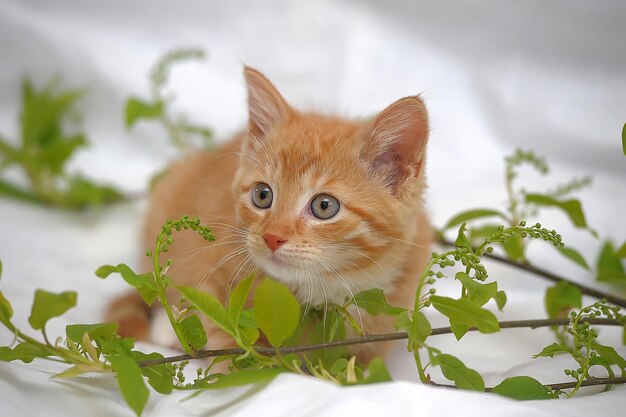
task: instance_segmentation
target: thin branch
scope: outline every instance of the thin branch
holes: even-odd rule
[[[488,258],[508,265],[531,273],[537,275],[554,282],[564,281],[578,288],[581,292],[583,294],[599,299],[604,299],[613,304],[621,307],[626,308],[626,299],[603,292],[587,286],[583,284],[580,284],[541,268],[533,265],[528,262],[520,263],[496,254],[491,253],[482,255]],[[444,238],[439,241],[440,244],[455,247],[454,243]]]
[[[408,337],[406,332],[395,332],[393,333],[366,335],[362,337],[351,338],[339,341],[324,343],[291,347],[286,347],[279,350],[281,354],[297,353],[368,343],[407,339]],[[145,367],[188,360],[233,355],[241,355],[247,352],[243,349],[239,348],[232,348],[228,349],[202,350],[193,355],[184,354],[165,358],[142,361],[139,365]],[[501,329],[522,328],[529,328],[533,329],[543,327],[568,325],[571,322],[569,318],[561,319],[546,319],[503,321],[499,323]],[[603,318],[587,318],[580,321],[596,325],[604,325],[619,326],[620,324],[615,320]],[[260,354],[270,356],[276,353],[275,348],[261,347],[255,347],[256,351]],[[453,333],[449,327],[433,328],[431,335],[439,335]],[[475,327],[468,330],[473,331],[477,330]]]
[[[581,383],[581,387],[604,385],[625,384],[626,382],[626,377],[615,377],[613,378],[594,378],[586,380]],[[573,388],[577,385],[577,381],[573,381],[571,382],[563,383],[547,384],[543,384],[544,386],[552,388],[554,390],[558,390],[569,389]],[[457,389],[455,385],[446,384],[442,384],[431,381],[429,381],[428,384],[440,387]],[[491,391],[494,389],[490,387],[485,389],[486,392]]]

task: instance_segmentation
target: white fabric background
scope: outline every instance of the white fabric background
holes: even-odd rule
[[[350,116],[371,115],[400,97],[422,92],[430,109],[432,127],[428,166],[428,207],[437,225],[462,208],[500,205],[504,202],[502,157],[519,145],[547,156],[555,174],[547,180],[527,172],[526,188],[540,191],[573,176],[594,175],[594,187],[581,194],[591,226],[620,243],[626,238],[626,161],[621,153],[620,130],[626,119],[626,7],[620,1],[495,1],[279,2],[70,1],[56,2],[4,0],[0,5],[0,132],[7,137],[16,138],[20,79],[26,73],[40,83],[59,73],[68,86],[88,86],[90,93],[81,103],[92,146],[72,161],[72,168],[131,192],[143,192],[148,178],[172,156],[161,130],[145,124],[129,133],[123,127],[122,108],[128,94],[147,95],[147,69],[163,52],[175,46],[200,45],[211,55],[207,63],[183,65],[172,74],[172,89],[177,93],[176,109],[214,128],[221,141],[243,126],[246,115],[241,67],[244,62],[266,73],[294,106]],[[13,302],[18,322],[25,328],[34,288],[79,291],[79,305],[64,318],[51,321],[49,334],[61,335],[66,323],[98,322],[107,302],[125,287],[113,278],[103,283],[92,274],[100,264],[123,262],[136,265],[142,252],[137,239],[146,202],[135,202],[82,214],[51,211],[2,200],[0,204],[0,257],[5,265],[2,289]],[[185,394],[162,398],[153,395],[146,416],[205,415],[408,415],[427,414],[448,415],[622,415],[626,403],[625,388],[568,401],[518,403],[494,396],[438,389],[409,382],[343,389],[318,381],[289,375],[279,378],[264,389],[249,387],[208,393],[180,403]],[[131,415],[110,379],[87,379],[88,384],[48,381],[49,374],[28,365],[0,364],[0,415]],[[530,360],[551,338],[545,330],[510,330],[491,336],[469,334],[460,344],[442,335],[432,342],[483,373],[489,386],[510,375],[531,374],[546,383],[564,381],[562,360]],[[490,263],[490,273],[509,294],[509,304],[500,318],[543,318],[542,297],[546,282]],[[541,221],[562,231],[567,244],[594,254],[599,244],[585,232],[574,230],[562,215],[547,210]],[[555,257],[553,250],[537,242],[529,248],[536,263],[591,284],[591,275]],[[416,381],[413,363],[400,344],[389,366],[398,380]],[[603,328],[601,338],[617,346],[618,331]],[[0,343],[10,343],[10,334],[0,329]],[[446,322],[433,318],[437,326]]]

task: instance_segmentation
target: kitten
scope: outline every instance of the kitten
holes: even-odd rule
[[[398,100],[369,121],[353,121],[294,110],[261,72],[245,67],[244,72],[248,93],[249,120],[248,131],[212,153],[201,152],[173,165],[166,176],[159,180],[153,192],[145,229],[145,247],[151,248],[163,222],[186,215],[197,217],[213,228],[218,240],[208,244],[192,232],[178,233],[168,255],[175,260],[169,273],[177,283],[197,287],[214,294],[224,301],[235,282],[253,271],[270,276],[288,286],[300,301],[317,305],[332,301],[340,303],[362,290],[378,287],[383,289],[391,305],[411,307],[420,275],[429,257],[432,234],[423,206],[425,152],[429,132],[426,109],[420,97],[412,96]],[[109,319],[120,322],[120,334],[130,335],[168,345],[177,345],[165,315],[157,312],[152,328],[140,299],[128,296],[115,302],[110,309]],[[361,309],[354,315],[360,319],[366,333],[393,332],[393,319],[385,315],[369,316]],[[388,344],[376,343],[350,348],[364,363],[374,356],[384,356]],[[233,343],[225,333],[207,321],[208,348],[230,347]]]

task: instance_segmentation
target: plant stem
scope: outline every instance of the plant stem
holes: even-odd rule
[[[596,386],[601,385],[626,384],[626,377],[614,377],[612,378],[594,378],[583,381],[580,385],[580,387]],[[569,382],[565,383],[544,384],[544,386],[552,388],[554,390],[559,390],[575,388],[578,382]],[[430,381],[428,384],[440,387],[448,388],[457,389],[457,387],[453,385],[446,384],[442,384]],[[485,388],[485,391],[490,391],[494,388],[488,387],[490,388]]]
[[[368,343],[407,339],[408,337],[406,332],[396,332],[392,333],[367,335],[363,337],[351,338],[339,341],[309,345],[298,346],[282,348],[278,351],[282,354],[297,353],[346,346]],[[167,363],[196,359],[230,355],[241,355],[247,352],[245,349],[237,348],[229,349],[201,350],[194,355],[186,354],[140,362],[140,366],[144,367]],[[542,327],[559,326],[567,325],[571,322],[569,318],[560,318],[558,319],[546,319],[503,321],[498,323],[501,329],[520,328],[529,328],[533,329]],[[621,325],[617,320],[602,318],[581,318],[580,322],[588,322],[595,325],[602,325],[619,326]],[[261,355],[271,355],[275,354],[275,348],[257,347],[254,351]],[[439,335],[453,333],[449,327],[433,328],[431,335]],[[470,328],[469,331],[476,331],[476,328]]]
[[[415,349],[413,353],[416,365],[421,382],[426,383],[428,382],[428,378],[426,376],[424,371],[424,367],[422,365],[420,356],[419,352],[420,350],[419,349]]]
[[[164,228],[159,235],[155,246],[155,250],[152,256],[155,281],[158,291],[158,298],[162,305],[181,345],[188,354],[194,353],[194,351],[188,343],[183,335],[179,324],[176,320],[167,299],[166,290],[166,286],[163,284],[161,275],[162,273],[162,269],[159,263],[159,257],[161,253],[161,245],[165,238],[166,240],[168,235],[167,233],[170,228]]]
[[[604,299],[613,304],[621,307],[626,308],[626,299],[606,293],[572,281],[568,279],[531,264],[527,261],[522,263],[511,260],[499,255],[486,253],[483,256],[489,259],[497,261],[519,269],[521,269],[554,282],[564,281],[578,288],[582,294],[588,295],[597,299]],[[454,246],[454,243],[446,239],[441,239],[438,243],[448,246]]]

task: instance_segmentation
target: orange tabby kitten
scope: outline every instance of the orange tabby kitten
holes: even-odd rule
[[[425,152],[429,132],[426,109],[421,99],[415,95],[398,100],[369,121],[353,121],[294,110],[274,87],[259,71],[246,67],[244,71],[248,92],[249,120],[248,131],[212,153],[201,152],[172,166],[168,174],[158,182],[153,192],[145,230],[145,246],[151,248],[163,222],[186,215],[197,217],[213,228],[219,241],[208,244],[192,232],[179,233],[168,254],[175,261],[170,273],[177,283],[198,287],[214,294],[224,302],[235,281],[254,271],[270,276],[288,286],[300,301],[317,305],[332,301],[339,303],[361,291],[375,287],[383,289],[390,303],[411,308],[420,275],[430,254],[431,231],[423,206]],[[156,343],[176,345],[176,341],[164,315],[156,311],[151,330],[147,314],[136,298],[126,297],[113,304],[108,317],[121,324],[120,333],[150,339]],[[393,320],[386,315],[370,316],[361,310],[354,312],[367,333],[393,332]],[[205,324],[210,348],[233,346],[227,335],[207,320]],[[364,362],[375,356],[383,356],[388,346],[378,343],[350,349]]]

